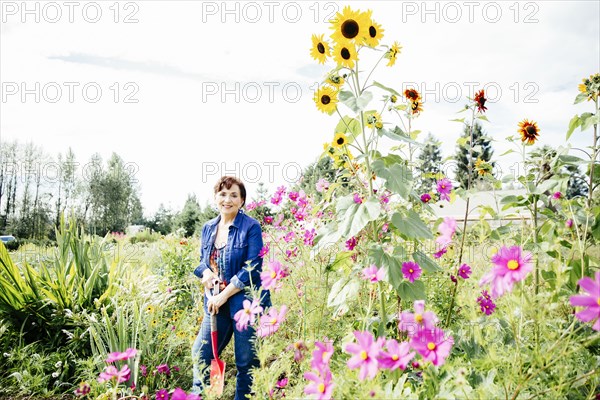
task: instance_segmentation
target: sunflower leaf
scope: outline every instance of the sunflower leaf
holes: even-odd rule
[[[356,104],[359,109],[360,110],[364,110],[368,105],[372,99],[374,95],[370,92],[366,91],[364,91],[356,101]]]
[[[397,96],[403,96],[395,90],[380,83],[375,81],[373,81],[373,85],[385,90]]]
[[[406,166],[399,163],[396,163],[387,167],[384,164],[384,160],[380,159],[373,162],[373,169],[377,176],[385,179],[385,187],[391,191],[398,194],[405,199],[409,197],[412,187],[413,178],[412,173]]]
[[[585,113],[581,115],[582,124],[581,122],[581,131],[584,131],[591,127],[592,125],[597,124],[598,124],[598,115],[595,115],[591,113]]]
[[[588,94],[586,93],[579,93],[576,97],[574,103],[575,104],[581,103],[582,102],[588,99]]]
[[[478,116],[475,118],[489,122],[488,118],[484,115],[479,115],[481,116]]]
[[[357,99],[353,93],[349,91],[340,91],[338,97],[339,101],[343,104],[349,107],[352,111],[357,112],[361,111],[359,110],[357,103]]]
[[[404,237],[411,239],[417,239],[421,238],[426,239],[433,239],[433,235],[427,225],[422,220],[418,214],[414,210],[410,210],[404,215],[398,212],[397,212],[392,215],[392,223]]]
[[[424,270],[431,273],[438,272],[442,270],[437,263],[432,260],[424,253],[418,250],[412,254],[412,259],[420,265]]]
[[[450,120],[450,122],[457,122],[464,123],[465,119],[464,116],[463,118],[455,119]]]

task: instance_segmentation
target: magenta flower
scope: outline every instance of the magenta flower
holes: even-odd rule
[[[123,365],[120,370],[117,370],[115,366],[111,365],[106,367],[105,366],[105,370],[99,374],[98,382],[101,383],[112,380],[114,378],[116,378],[118,384],[129,380],[131,372],[128,365]]]
[[[156,400],[169,400],[169,394],[167,389],[162,389],[158,391],[157,390],[155,397],[156,395]]]
[[[481,292],[481,296],[477,298],[477,301],[480,307],[481,312],[485,313],[487,315],[491,315],[494,311],[496,307],[496,306],[488,292],[484,290]]]
[[[284,241],[287,243],[294,239],[295,235],[296,234],[292,231],[289,231],[284,237]]]
[[[287,351],[292,350],[294,351],[294,359],[297,363],[298,362],[302,361],[304,358],[304,351],[308,350],[308,349],[302,340],[299,340],[290,345],[286,348]]]
[[[431,195],[429,193],[425,193],[421,195],[420,198],[423,203],[428,203],[431,199]]]
[[[108,354],[106,361],[107,363],[111,363],[117,361],[121,361],[126,360],[136,355],[137,351],[137,350],[133,348],[129,348],[124,352],[113,352]]]
[[[367,378],[372,379],[378,373],[378,363],[377,358],[381,348],[380,342],[374,340],[373,335],[367,331],[364,332],[356,331],[354,333],[358,343],[350,343],[345,346],[345,351],[353,355],[347,363],[348,368],[353,369],[360,368],[359,379],[362,381]]]
[[[260,337],[264,337],[269,336],[275,333],[279,328],[281,323],[285,321],[286,317],[287,309],[287,305],[282,305],[280,308],[279,313],[275,307],[270,308],[268,314],[261,317],[259,327],[257,330],[257,335]]]
[[[446,357],[449,355],[454,342],[452,335],[445,338],[443,330],[439,328],[436,328],[432,330],[421,330],[411,338],[410,343],[411,347],[415,350],[427,361],[431,361],[436,366],[442,365],[445,361]]]
[[[313,246],[314,240],[317,234],[314,228],[310,229],[312,230],[305,230],[304,235],[303,243],[308,246]]]
[[[407,311],[402,312],[399,318],[399,327],[400,331],[407,331],[409,336],[413,336],[417,331],[425,329],[429,330],[433,330],[436,324],[439,320],[435,313],[431,311],[425,311],[425,300],[416,300],[414,303],[414,314]]]
[[[589,294],[574,295],[570,297],[570,302],[572,306],[587,307],[587,308],[576,313],[575,316],[584,322],[589,322],[596,321],[592,327],[595,330],[600,331],[600,272],[595,272],[595,279],[588,277],[584,277],[578,281],[578,285]]]
[[[565,222],[565,226],[569,229],[571,229],[573,225],[573,219],[569,219]]]
[[[201,399],[199,395],[195,394],[187,394],[184,390],[180,388],[176,388],[172,394],[170,398],[170,400],[199,400]],[[168,393],[167,391],[167,397],[166,397],[168,400]]]
[[[262,258],[269,253],[270,248],[268,243],[264,245],[259,252],[258,256]]]
[[[90,393],[91,389],[90,385],[86,382],[81,382],[78,387],[74,392],[75,395],[78,396],[85,396]]]
[[[326,370],[317,373],[313,372],[306,372],[304,375],[305,379],[312,381],[304,389],[304,394],[308,395],[312,395],[312,398],[318,400],[330,400],[332,397],[333,389],[335,385],[332,380],[332,376],[331,372],[327,366]]]
[[[288,378],[284,378],[278,381],[277,380],[276,386],[281,389],[286,387],[288,383]]]
[[[562,193],[559,191],[558,191],[554,193],[553,196],[554,199],[558,199],[557,200],[562,198]]]
[[[243,309],[239,310],[234,316],[234,320],[236,321],[236,327],[238,331],[243,331],[247,329],[249,325],[253,326],[255,322],[256,316],[260,314],[264,310],[260,305],[258,299],[253,299],[252,303],[247,299],[243,301]]]
[[[315,344],[316,349],[312,353],[311,368],[315,370],[320,371],[327,366],[328,366],[334,351],[333,345],[333,341],[332,341],[325,337],[323,342],[316,341]]]
[[[384,232],[388,232],[389,226],[389,224],[388,223],[384,223],[381,229],[383,233]]]
[[[435,253],[434,254],[434,258],[438,259],[439,258],[443,256],[447,251],[447,247],[443,247],[442,249]]]
[[[413,262],[406,262],[402,263],[402,272],[404,276],[404,278],[408,280],[412,283],[421,276],[422,269],[420,267],[417,263]]]
[[[289,275],[286,269],[282,266],[280,262],[276,261],[270,261],[267,268],[261,272],[260,276],[263,288],[268,290],[273,289],[278,292],[281,288],[281,284],[279,281]]]
[[[291,191],[292,192],[289,192],[288,196],[290,200],[295,201],[298,199],[300,193]]]
[[[321,193],[325,191],[329,188],[330,184],[326,179],[322,178],[318,180],[316,184],[316,190]]]
[[[415,356],[415,352],[410,352],[410,345],[406,342],[399,343],[394,339],[390,339],[386,341],[386,351],[381,350],[378,357],[378,361],[381,368],[388,369],[392,371],[399,368],[405,370],[411,359]]]
[[[258,206],[258,205],[255,201],[251,201],[245,205],[245,207],[247,211],[251,211],[257,208]]]
[[[357,238],[353,236],[345,242],[345,245],[348,250],[351,251],[354,249],[358,242],[358,240]]]
[[[440,234],[436,239],[436,243],[444,247],[445,247],[452,242],[452,238],[456,231],[457,223],[455,219],[451,217],[445,217],[442,223],[438,226],[438,230]]]
[[[265,224],[272,224],[273,222],[273,217],[271,216],[265,216],[264,219]]]
[[[462,264],[458,271],[458,275],[465,280],[469,278],[472,271],[470,266],[466,264]]]
[[[531,262],[532,254],[528,252],[523,252],[520,246],[513,246],[509,248],[503,246],[491,259],[495,266],[492,270],[485,275],[480,281],[480,287],[487,283],[491,284],[491,297],[496,298],[501,296],[505,293],[511,291],[515,283],[524,279],[533,268]]]
[[[354,203],[359,204],[360,204],[364,201],[358,193],[354,193],[353,196]]]
[[[385,271],[383,267],[379,269],[378,269],[376,265],[373,264],[368,267],[362,270],[363,278],[370,281],[372,283],[376,283],[382,280],[383,280]]]
[[[445,200],[450,201],[450,193],[453,187],[451,182],[448,178],[444,178],[438,181],[437,182],[437,190],[440,196],[440,200]]]
[[[140,369],[142,376],[146,377],[147,375],[147,366],[145,365],[140,365]]]
[[[161,364],[156,367],[158,373],[162,373],[166,375],[170,375],[170,369],[167,364]]]

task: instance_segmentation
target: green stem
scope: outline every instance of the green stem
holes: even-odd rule
[[[385,289],[382,281],[378,282],[380,298],[381,315],[381,319],[378,332],[378,337],[383,337],[385,333],[385,327],[387,320],[387,314],[385,306],[384,297],[384,291]]]

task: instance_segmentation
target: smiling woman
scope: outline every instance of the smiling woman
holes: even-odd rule
[[[236,399],[242,399],[250,393],[252,381],[250,369],[259,365],[253,342],[255,332],[253,328],[238,329],[235,325],[234,315],[243,308],[244,300],[252,300],[246,297],[244,288],[258,289],[261,285],[262,258],[258,255],[263,246],[262,233],[259,222],[245,214],[242,209],[246,199],[245,185],[235,177],[222,176],[214,187],[214,200],[219,212],[218,216],[204,225],[202,232],[201,264],[194,271],[195,275],[201,278],[205,288],[204,313],[212,318],[203,318],[202,326],[192,349],[194,364],[194,391],[199,393],[208,382],[208,376],[200,373],[200,362],[211,366],[210,376],[212,381],[214,369],[212,364],[219,363],[218,356],[234,335],[234,349],[237,372]],[[270,295],[268,291],[263,291],[261,306],[266,307],[270,305]],[[222,363],[217,366],[216,374],[222,377],[224,367]],[[244,268],[248,262],[250,268]],[[213,348],[213,337],[216,342]]]

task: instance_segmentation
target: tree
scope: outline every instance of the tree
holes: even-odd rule
[[[201,213],[201,210],[195,195],[188,195],[187,199],[181,212],[177,215],[176,220],[176,224],[177,228],[183,228],[185,237],[190,237],[194,235],[197,231]]]
[[[465,126],[463,133],[459,141],[457,151],[455,157],[457,163],[457,167],[455,171],[455,180],[459,182],[462,188],[467,188],[469,179],[469,169],[470,167],[471,188],[476,187],[482,188],[489,185],[475,170],[474,166],[477,160],[479,159],[485,162],[489,162],[493,154],[493,150],[491,146],[491,140],[483,131],[481,125],[475,121],[473,128],[472,137],[473,135],[472,151],[469,150],[470,134],[469,126]],[[470,155],[472,158],[469,164]],[[495,163],[489,163],[493,166]]]
[[[435,176],[439,173],[442,160],[440,145],[441,144],[430,132],[425,141],[425,145],[422,149],[418,157],[418,163],[417,168],[418,174],[415,178],[415,188],[418,193],[425,193],[432,190],[436,182]]]
[[[170,209],[166,209],[164,205],[161,203],[157,211],[151,220],[147,224],[149,228],[164,235],[168,234],[172,232],[173,220],[173,214]]]

